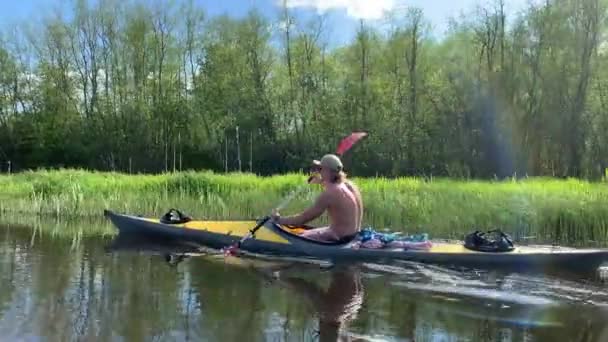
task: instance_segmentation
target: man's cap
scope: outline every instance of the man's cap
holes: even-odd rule
[[[322,157],[320,161],[318,160],[313,160],[313,165],[324,167],[337,172],[342,171],[343,167],[343,165],[339,157],[333,154],[326,154],[326,155]]]

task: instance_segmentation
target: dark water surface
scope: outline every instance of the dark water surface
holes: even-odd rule
[[[110,249],[112,239],[85,239],[78,241],[38,234],[33,235],[30,229],[0,226],[0,340],[47,341],[182,341],[337,341],[337,336],[352,341],[608,341],[608,286],[600,282],[553,275],[460,271],[412,263],[390,266],[369,264],[330,267],[316,264],[295,264],[282,260],[264,260],[217,256],[193,256],[176,265],[169,265],[162,255],[154,252]]]

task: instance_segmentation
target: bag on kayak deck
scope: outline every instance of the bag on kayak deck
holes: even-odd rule
[[[160,222],[166,224],[179,224],[188,222],[192,220],[193,219],[189,216],[184,214],[180,211],[172,208],[165,214],[161,217]]]
[[[424,242],[428,240],[428,234],[426,233],[412,235],[402,236],[400,232],[384,233],[378,232],[370,227],[365,227],[358,233],[360,241],[365,242],[369,240],[376,239],[380,240],[384,244],[388,244],[394,241],[420,242]]]
[[[423,249],[427,250],[431,248],[432,244],[428,239],[428,234],[424,233],[420,234],[401,236],[399,232],[387,233],[382,233],[375,231],[372,227],[368,227],[361,230],[358,234],[359,243],[357,247],[370,249],[393,248],[399,248],[408,250],[411,249]]]
[[[471,250],[485,252],[506,252],[514,250],[514,246],[510,236],[497,229],[489,231],[487,233],[476,231],[466,236],[464,246]]]

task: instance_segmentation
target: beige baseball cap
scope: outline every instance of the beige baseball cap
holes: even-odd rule
[[[343,167],[343,165],[339,157],[333,154],[327,154],[322,157],[320,161],[318,160],[313,160],[313,165],[324,167],[337,172],[342,171]]]

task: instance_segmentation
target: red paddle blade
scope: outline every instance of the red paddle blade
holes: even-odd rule
[[[347,151],[357,142],[364,137],[367,136],[367,132],[354,132],[342,140],[339,144],[336,151],[336,154],[341,155],[342,155]]]

